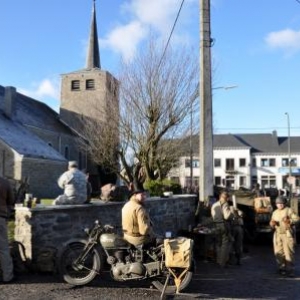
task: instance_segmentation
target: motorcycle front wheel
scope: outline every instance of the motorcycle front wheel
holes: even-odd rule
[[[152,283],[156,289],[157,288],[161,293],[163,291],[164,287],[169,271],[166,269],[163,275],[157,278],[157,280],[153,281],[152,282]],[[187,288],[191,281],[192,280],[193,272],[189,271],[185,273],[181,279],[181,282],[179,286],[178,292],[182,291]],[[173,294],[175,293],[177,289],[174,281],[174,277],[171,275],[170,277],[167,285],[165,291],[166,294]],[[180,275],[183,270],[184,269],[177,268],[179,269],[172,268],[172,271],[178,276]]]
[[[84,250],[86,244],[82,242],[74,242],[67,245],[62,251],[59,258],[59,272],[62,277],[64,281],[72,285],[85,285],[92,281],[99,272],[102,265],[101,262],[101,257],[99,253],[96,248],[91,249],[84,259],[80,262],[76,264],[75,263],[76,260]]]

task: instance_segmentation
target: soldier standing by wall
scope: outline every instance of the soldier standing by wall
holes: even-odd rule
[[[294,277],[295,253],[295,233],[294,224],[299,221],[299,217],[294,213],[292,209],[286,206],[286,200],[283,196],[278,196],[275,201],[277,209],[273,212],[271,222],[270,220],[270,225],[274,230],[274,236],[273,241],[274,253],[279,271],[280,275],[286,275],[290,277]]]
[[[14,205],[14,199],[12,189],[8,181],[0,176],[0,258],[2,270],[2,275],[3,283],[8,283],[14,280],[13,267],[13,262],[10,253],[8,238],[7,219],[9,216],[11,207]]]
[[[225,190],[220,193],[219,200],[211,206],[211,213],[215,226],[217,230],[217,262],[221,267],[225,267],[228,262],[229,258],[229,254],[231,249],[232,236],[231,235],[231,225],[230,223],[234,216],[234,215],[230,209],[228,202],[229,198],[229,193]]]

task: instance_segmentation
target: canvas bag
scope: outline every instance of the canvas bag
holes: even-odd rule
[[[273,211],[273,209],[271,203],[270,197],[258,197],[254,199],[254,208],[256,212],[261,213],[269,213]]]
[[[192,260],[193,240],[188,238],[183,237],[179,237],[177,238],[169,239],[165,239],[164,241],[165,255],[165,263],[166,267],[170,268],[174,267],[183,268],[189,268],[191,265]]]

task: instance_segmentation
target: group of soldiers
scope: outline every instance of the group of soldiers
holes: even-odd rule
[[[243,212],[236,207],[236,205],[230,205],[230,194],[224,189],[219,196],[219,200],[212,205],[211,210],[211,214],[216,230],[216,249],[217,263],[223,268],[232,262],[230,255],[234,255],[236,260],[236,264],[240,265],[243,251]],[[284,196],[279,195],[275,201],[276,208],[273,212],[269,226],[274,230],[273,246],[274,254],[279,274],[284,276],[293,277],[295,276],[294,270],[295,266],[296,225],[299,221],[299,217],[291,208],[287,206],[287,202]]]

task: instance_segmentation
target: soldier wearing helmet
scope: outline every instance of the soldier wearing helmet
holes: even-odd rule
[[[286,199],[282,196],[278,196],[275,201],[277,209],[273,212],[271,220],[270,225],[274,230],[273,246],[274,252],[275,257],[279,272],[282,275],[286,275],[290,277],[294,277],[295,253],[295,229],[294,227],[295,223],[299,221],[298,215],[294,213],[292,209],[286,206]]]

